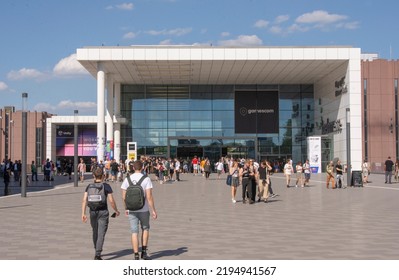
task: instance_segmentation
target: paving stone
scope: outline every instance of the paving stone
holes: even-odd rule
[[[240,186],[237,191],[237,203],[231,203],[230,189],[225,183],[225,175],[219,181],[213,173],[210,180],[189,174],[181,174],[182,181],[162,184],[153,181],[155,203],[158,214],[158,220],[151,220],[149,251],[153,258],[161,260],[252,259],[378,259],[399,259],[399,244],[397,240],[399,229],[398,214],[399,183],[385,184],[383,175],[375,174],[369,176],[373,182],[363,188],[325,189],[325,174],[312,174],[311,187],[285,188],[285,179],[281,173],[272,175],[273,190],[280,195],[268,203],[242,204]],[[94,255],[90,224],[81,222],[81,201],[85,187],[90,181],[90,176],[76,188],[68,178],[61,176],[51,183],[40,181],[29,187],[27,198],[19,196],[19,186],[13,182],[11,188],[14,195],[0,198],[1,225],[0,230],[0,260],[53,260],[66,259],[71,260],[92,259]],[[104,246],[104,259],[123,260],[133,259],[127,217],[123,215],[111,220]],[[111,183],[118,206],[122,209],[120,183]]]

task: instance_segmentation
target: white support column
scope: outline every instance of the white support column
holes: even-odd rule
[[[106,140],[112,142],[113,142],[114,138],[113,129],[114,131],[113,123],[114,107],[114,103],[113,82],[113,78],[111,74],[107,74],[107,96],[106,117]],[[112,155],[113,151],[111,151]]]
[[[104,160],[105,146],[105,73],[102,66],[101,62],[97,62],[97,66],[97,116],[98,120],[97,125],[97,161]]]
[[[120,160],[121,145],[120,132],[121,125],[117,122],[114,126],[114,157],[117,162],[121,161]],[[115,83],[114,86],[114,100],[115,116],[119,117],[120,115],[120,107],[121,87],[120,83]]]

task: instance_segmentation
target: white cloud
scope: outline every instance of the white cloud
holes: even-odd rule
[[[167,39],[162,41],[158,44],[161,45],[173,45],[173,43],[171,39]]]
[[[76,109],[80,111],[81,112],[87,112],[94,111],[98,105],[94,102],[74,102],[70,100],[64,100],[55,105],[53,105],[49,103],[41,102],[43,103],[37,103],[33,108],[34,111],[43,111],[51,113],[59,114],[63,114],[63,112],[71,112]],[[71,114],[69,113],[64,113],[67,114]]]
[[[226,37],[230,36],[230,33],[228,32],[222,32],[221,35],[222,37]]]
[[[132,39],[137,37],[137,33],[131,32],[127,32],[129,33],[124,34],[123,38],[126,39]]]
[[[134,4],[132,3],[121,3],[123,4],[116,5],[116,8],[123,10],[133,10],[134,6]]]
[[[53,71],[54,75],[57,76],[71,76],[88,74],[87,70],[78,62],[76,58],[76,54],[71,54],[71,55],[67,57],[62,59],[54,66]]]
[[[256,21],[254,25],[254,27],[259,28],[265,28],[269,25],[269,21],[263,20],[262,19],[257,21]]]
[[[258,37],[255,35],[240,35],[235,39],[229,40],[225,40],[219,41],[219,45],[226,46],[257,46],[262,45],[262,40]]]
[[[94,102],[74,102],[70,100],[65,100],[58,103],[57,108],[61,109],[65,109],[69,108],[74,109],[72,108],[79,109],[87,109],[96,108],[97,106],[98,105]]]
[[[301,32],[306,32],[312,29],[318,29],[324,31],[330,31],[337,28],[350,29],[355,29],[359,28],[360,23],[356,21],[348,22],[348,16],[340,14],[335,14],[322,10],[316,10],[311,12],[303,14],[297,17],[294,21],[290,23],[290,15],[283,15],[277,16],[273,22],[272,26],[267,25],[268,31],[272,33],[282,35],[286,35],[290,33]],[[262,22],[258,21],[258,26],[262,26]]]
[[[112,5],[107,6],[105,9],[108,10],[116,9],[123,10],[133,10],[134,8],[134,4],[132,3],[121,3],[123,4],[118,4],[114,6]]]
[[[8,89],[8,85],[5,83],[0,81],[0,91],[4,91],[4,90]]]
[[[37,103],[33,108],[34,111],[43,112],[50,112],[52,113],[56,111],[56,106],[52,106],[51,104],[47,103]]]
[[[340,28],[349,29],[351,30],[358,29],[360,24],[358,21],[353,21],[355,22],[351,22],[341,23],[337,24],[337,27]]]
[[[279,26],[272,26],[269,30],[270,32],[275,34],[279,34],[283,33],[283,28]]]
[[[281,15],[277,17],[276,18],[274,22],[277,24],[279,24],[289,20],[290,16],[288,15]]]
[[[331,14],[326,11],[321,10],[317,10],[310,13],[306,13],[298,17],[296,20],[297,23],[314,24],[324,25],[346,20],[348,17],[344,15],[335,14]]]
[[[309,27],[302,26],[295,23],[293,24],[287,28],[287,30],[289,33],[298,32],[296,31],[301,32],[305,32],[309,30]]]
[[[47,76],[45,74],[35,69],[31,69],[23,68],[17,71],[13,70],[11,71],[7,74],[7,78],[11,80],[15,80],[34,79],[43,79]]]
[[[185,35],[192,32],[192,28],[177,28],[175,29],[169,29],[159,30],[152,30],[146,31],[147,34],[155,36],[161,35],[176,36],[180,36]]]

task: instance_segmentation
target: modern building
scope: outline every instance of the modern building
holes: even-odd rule
[[[22,111],[16,111],[14,106],[7,106],[0,110],[0,156],[1,160],[7,158],[13,161],[22,159]],[[47,134],[46,127],[46,120],[52,116],[46,112],[35,112],[27,112],[27,163],[30,164],[33,160],[40,164],[45,159],[46,153],[45,139]]]
[[[384,169],[384,161],[390,156],[394,162],[399,156],[399,118],[398,111],[399,93],[398,89],[399,73],[399,60],[386,60],[371,56],[361,61],[362,97],[362,109],[363,139],[362,144],[364,157],[371,163],[372,172],[382,172]]]
[[[321,136],[321,154],[323,165],[330,159],[339,158],[345,163],[350,155],[353,170],[359,170],[363,159],[362,140],[362,107],[361,54],[359,48],[345,47],[264,47],[242,48],[185,46],[128,46],[124,47],[85,47],[77,50],[77,60],[97,79],[97,158],[104,159],[107,141],[114,143],[114,158],[126,158],[126,143],[132,141],[137,142],[139,154],[178,157],[206,156],[212,159],[227,155],[244,157],[276,159],[292,158],[295,162],[304,160],[308,157],[307,136]],[[121,116],[127,123],[117,121]]]
[[[186,157],[207,156],[213,159],[226,155],[274,159],[291,158],[295,161],[303,160],[310,154],[306,139],[310,136],[321,136],[322,166],[330,159],[339,158],[346,164],[347,158],[346,109],[350,109],[350,131],[351,161],[354,169],[360,169],[360,163],[365,157],[371,164],[373,172],[382,172],[385,161],[389,155],[394,160],[399,158],[399,131],[398,98],[399,61],[380,59],[374,54],[361,54],[359,49],[346,47],[268,48],[232,48],[177,46],[134,46],[130,47],[91,47],[78,49],[78,59],[98,81],[99,116],[53,116],[45,112],[28,112],[28,164],[33,160],[41,162],[47,158],[56,159],[73,159],[73,128],[75,121],[79,127],[78,154],[89,162],[89,158],[94,156],[126,159],[126,142],[134,141],[138,143],[139,154]],[[11,106],[0,109],[0,158],[22,159],[21,150],[22,113]]]

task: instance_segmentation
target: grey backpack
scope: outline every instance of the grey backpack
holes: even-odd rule
[[[141,185],[143,181],[148,176],[144,175],[143,175],[138,182],[130,180],[130,176],[126,176],[129,183],[129,187],[126,189],[125,204],[127,210],[134,211],[139,210],[143,208],[145,204],[145,199],[144,190]]]
[[[106,209],[107,204],[106,201],[106,197],[105,193],[104,186],[101,182],[101,184],[90,184],[87,191],[88,195],[87,199],[88,203],[88,207],[93,211]]]

